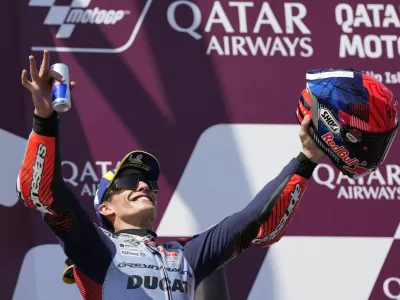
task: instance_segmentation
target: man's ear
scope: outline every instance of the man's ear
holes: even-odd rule
[[[114,213],[114,211],[112,205],[111,206],[109,202],[108,202],[107,202],[100,204],[100,206],[98,207],[98,211],[103,215],[105,216],[109,216]]]

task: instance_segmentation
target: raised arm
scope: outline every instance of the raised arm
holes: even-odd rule
[[[300,135],[303,146],[303,152],[291,160],[275,179],[269,182],[244,209],[226,218],[216,225],[201,233],[183,242],[185,256],[194,271],[196,279],[196,287],[207,276],[253,244],[264,246],[268,246],[279,241],[285,232],[305,191],[307,182],[310,178],[314,169],[324,154],[313,142],[306,131],[310,120],[306,119],[302,125]]]
[[[53,111],[51,104],[51,79],[63,80],[60,75],[48,69],[48,54],[46,50],[43,60],[41,70],[37,72],[34,58],[30,56],[30,62],[32,82],[28,81],[25,69],[22,74],[22,84],[31,91],[35,108],[32,131],[29,138],[24,159],[17,180],[17,193],[19,198],[27,207],[39,210],[42,214],[44,220],[58,238],[66,254],[84,274],[93,277],[93,269],[100,274],[105,274],[96,263],[100,257],[106,262],[111,260],[111,254],[103,242],[102,235],[90,219],[74,194],[65,184],[61,172],[61,163],[58,139],[58,126],[59,120],[57,113]],[[104,268],[109,267],[105,263]]]

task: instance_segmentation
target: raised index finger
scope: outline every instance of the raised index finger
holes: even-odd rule
[[[39,74],[39,76],[46,76],[49,69],[49,54],[48,50],[44,50],[42,62]]]

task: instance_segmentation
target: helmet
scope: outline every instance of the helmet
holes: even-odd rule
[[[309,133],[320,149],[324,151],[338,169],[350,178],[357,178],[362,177],[374,171],[384,160],[396,135],[398,127],[398,105],[391,91],[383,84],[371,76],[363,72],[350,69],[320,69],[306,72],[307,85],[301,94],[296,114],[300,124],[306,115],[310,115],[312,120],[309,129]]]

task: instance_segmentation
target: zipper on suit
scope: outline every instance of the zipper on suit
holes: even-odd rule
[[[153,254],[157,261],[157,264],[161,267],[162,271],[161,274],[164,275],[166,285],[166,289],[168,300],[173,300],[173,298],[171,292],[171,287],[169,282],[169,278],[163,262],[162,256],[158,250],[158,249],[145,243],[145,245]]]
[[[169,282],[169,278],[166,270],[162,259],[162,255],[158,252],[155,254],[159,261],[159,264],[161,264],[161,267],[163,271],[164,275],[166,279],[166,288],[168,296],[168,300],[172,300],[171,287]]]

